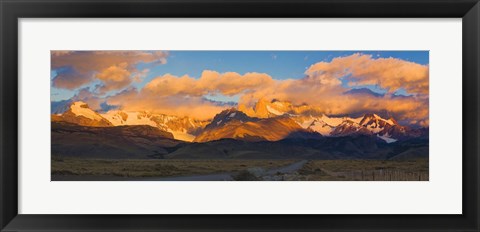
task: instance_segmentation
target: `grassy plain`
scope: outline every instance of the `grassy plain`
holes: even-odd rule
[[[298,160],[258,160],[215,159],[209,160],[189,159],[153,159],[149,160],[143,159],[121,159],[117,160],[107,159],[52,158],[52,180],[72,179],[79,180],[85,180],[89,178],[93,180],[98,177],[111,177],[117,180],[124,178],[130,179],[156,177],[171,177],[205,175],[231,172],[233,179],[237,180],[236,173],[247,175],[250,170],[259,169],[263,170],[263,174],[253,179],[246,178],[246,180],[278,180],[301,181],[429,181],[429,164],[428,159],[402,160],[314,160],[304,161],[304,165],[292,172],[268,174],[268,170],[274,170],[300,161]]]
[[[128,177],[165,177],[176,176],[203,175],[217,173],[235,172],[244,170],[254,167],[260,167],[266,169],[281,167],[295,162],[295,160],[202,160],[185,160],[153,159],[149,160],[143,159],[121,159],[117,160],[109,159],[90,159],[68,158],[52,158],[51,172],[52,176],[72,175],[81,176],[105,176]]]

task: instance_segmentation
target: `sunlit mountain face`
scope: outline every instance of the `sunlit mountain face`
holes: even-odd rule
[[[116,110],[111,110],[105,113],[94,112],[86,103],[79,101],[71,103],[64,112],[52,115],[52,121],[72,123],[82,126],[105,127],[141,125],[151,126],[172,134],[172,138],[183,141],[205,142],[223,139],[234,139],[248,141],[277,141],[288,138],[302,137],[307,138],[334,137],[353,135],[366,135],[378,137],[388,143],[404,139],[425,136],[427,129],[413,129],[407,126],[402,126],[392,117],[385,119],[376,114],[368,114],[358,117],[334,117],[321,113],[313,107],[306,105],[295,106],[288,102],[275,100],[270,102],[260,101],[256,104],[255,109],[248,114],[234,107],[221,111],[212,120],[200,120],[185,116],[168,115],[143,111],[139,112]]]
[[[358,117],[335,117],[309,110],[301,113],[292,104],[276,101],[262,103],[267,110],[266,114],[261,110],[260,116],[252,116],[234,107],[222,111],[209,120],[200,120],[185,116],[177,116],[146,112],[137,112],[116,110],[103,113],[92,110],[87,103],[77,101],[71,103],[63,113],[52,114],[52,155],[82,158],[131,159],[302,159],[405,159],[428,157],[428,128],[413,128],[401,125],[393,118],[384,118],[376,114],[368,114]],[[300,108],[308,108],[308,105],[301,105]],[[280,109],[289,109],[286,112]]]

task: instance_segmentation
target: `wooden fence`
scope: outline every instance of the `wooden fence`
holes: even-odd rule
[[[429,181],[429,172],[417,172],[397,170],[379,169],[381,170],[367,170],[344,172],[337,172],[336,175],[337,177],[343,176],[346,180],[369,181]]]

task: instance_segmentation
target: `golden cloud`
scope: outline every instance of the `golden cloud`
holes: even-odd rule
[[[73,90],[81,87],[97,79],[103,82],[100,91],[106,91],[120,89],[124,88],[129,85],[136,75],[142,75],[142,71],[137,70],[135,67],[136,64],[141,63],[164,64],[169,53],[158,51],[153,52],[143,51],[51,51],[51,69],[57,71],[57,76],[51,81],[54,87]],[[109,76],[111,73],[113,76]]]
[[[154,78],[139,90],[131,88],[107,99],[108,105],[116,105],[127,111],[148,111],[172,115],[188,116],[200,119],[210,119],[222,110],[231,106],[221,104],[205,99],[206,95],[240,96],[238,107],[250,115],[255,115],[255,107],[260,100],[267,101],[277,100],[290,102],[295,105],[305,104],[311,106],[317,112],[332,115],[346,115],[356,113],[385,111],[391,113],[397,119],[424,126],[428,124],[429,111],[428,106],[429,71],[428,66],[393,58],[380,58],[376,59],[369,55],[355,54],[350,56],[336,58],[329,62],[321,62],[314,64],[306,70],[304,78],[296,79],[277,80],[264,73],[251,73],[241,74],[233,72],[222,73],[205,70],[198,79],[188,76],[176,76],[168,74]],[[128,63],[119,58],[116,62],[96,66],[98,70],[95,77],[104,83],[104,91],[125,88],[131,84],[133,74]],[[377,94],[367,91],[354,93],[350,92],[352,86],[363,86],[365,85],[376,85],[386,90],[387,94]],[[395,92],[401,89],[405,90],[411,96],[396,96]],[[154,59],[148,55],[138,55],[145,61]],[[350,86],[341,83],[347,78]],[[311,108],[304,108],[305,112]],[[101,64],[103,59],[98,59]],[[80,70],[85,67],[79,66]]]
[[[102,81],[104,85],[100,87],[100,92],[103,93],[113,90],[125,88],[131,84],[133,80],[130,76],[131,76],[131,72],[127,69],[128,63],[124,62],[117,65],[114,65],[107,68],[96,74],[96,78]]]
[[[156,78],[145,85],[144,90],[153,93],[166,96],[181,94],[191,96],[202,96],[208,94],[213,94],[220,93],[227,96],[232,96],[243,93],[245,91],[253,91],[272,86],[276,82],[269,75],[260,73],[248,73],[243,75],[233,72],[229,72],[221,74],[217,72],[207,70],[202,73],[201,77],[197,79],[187,76],[178,77],[168,74]]]
[[[146,111],[169,115],[186,116],[202,120],[213,118],[216,114],[227,108],[232,107],[227,105],[220,105],[214,102],[205,99],[199,96],[175,95],[160,95],[150,92],[136,89],[132,88],[124,91],[114,96],[107,99],[106,104],[120,106],[120,109],[127,111]]]
[[[320,62],[313,65],[306,71],[306,74],[320,79],[335,80],[350,75],[352,80],[349,85],[377,85],[386,90],[392,93],[402,88],[412,94],[428,94],[429,82],[429,67],[426,65],[421,65],[416,63],[394,58],[381,58],[373,59],[371,55],[360,54],[359,53],[349,56],[336,58],[329,62]]]

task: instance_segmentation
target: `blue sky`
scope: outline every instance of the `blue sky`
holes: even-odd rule
[[[158,66],[151,70],[150,78],[166,73],[170,73],[179,76],[187,74],[193,77],[199,77],[203,70],[214,70],[220,72],[224,72],[231,71],[243,74],[247,72],[259,72],[266,73],[277,79],[284,79],[291,78],[298,79],[304,77],[304,71],[311,65],[321,61],[329,62],[336,57],[349,56],[360,51],[202,51],[171,51],[166,65]],[[422,51],[395,51],[379,52],[361,51],[359,52],[365,54],[372,54],[375,58],[382,57],[392,57],[427,65],[429,61],[428,52]]]

